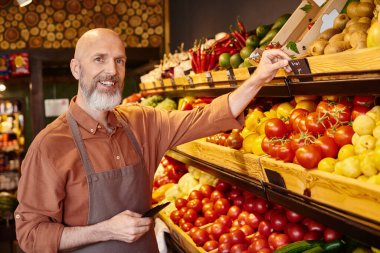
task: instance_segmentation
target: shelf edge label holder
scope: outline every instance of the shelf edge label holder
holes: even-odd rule
[[[210,88],[214,88],[215,86],[212,76],[211,72],[207,71],[206,73],[205,71],[205,74],[208,84]]]
[[[187,76],[185,76],[188,82],[190,88],[195,88],[195,86],[193,80],[191,76],[185,75]]]
[[[233,69],[228,69],[227,71],[226,69],[226,74],[229,81],[230,87],[236,88],[237,86],[236,77],[234,73]]]

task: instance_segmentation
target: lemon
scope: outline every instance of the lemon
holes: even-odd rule
[[[262,135],[256,137],[253,142],[254,142],[252,148],[252,152],[255,154],[261,156],[259,155],[264,155],[265,153],[262,149],[261,144],[263,140],[265,137],[266,136],[262,134]]]
[[[245,127],[244,127],[241,133],[242,137],[245,138],[254,132],[252,132],[252,131]]]
[[[324,171],[329,172],[333,172],[334,170],[335,165],[337,162],[337,160],[333,158],[329,157],[325,157],[327,158],[323,158],[318,164],[318,169]]]
[[[376,121],[371,117],[367,115],[360,115],[354,120],[353,125],[353,130],[360,135],[371,135],[376,125]]]
[[[242,145],[245,152],[252,153],[252,147],[254,144],[254,142],[255,138],[259,136],[258,134],[254,133],[251,134],[244,138]]]
[[[343,146],[342,146],[338,153],[338,160],[342,161],[343,160],[347,158],[355,155],[355,149],[353,145],[351,144],[347,144]]]
[[[373,130],[372,134],[375,138],[380,139],[380,125],[376,125],[376,126]]]
[[[357,145],[358,141],[360,136],[356,133],[354,133],[353,137],[352,135],[352,140],[351,140],[353,145],[355,145],[353,146]]]
[[[358,177],[357,180],[364,182],[368,181],[369,177],[365,176],[366,175],[362,175]]]
[[[369,150],[374,150],[376,146],[376,143],[377,139],[371,135],[363,135],[359,137],[359,138],[356,145],[354,145],[355,151],[356,154],[360,154],[365,152]]]
[[[351,178],[355,178],[359,177],[362,173],[360,169],[360,160],[358,157],[354,156],[350,157],[349,157],[342,161],[342,172],[344,176]]]
[[[360,163],[360,167],[362,174],[369,177],[377,174],[378,170],[377,172],[375,161],[374,153],[372,152],[370,152],[362,159]]]

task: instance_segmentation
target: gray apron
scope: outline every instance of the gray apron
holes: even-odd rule
[[[128,210],[139,213],[147,211],[151,206],[151,192],[149,192],[149,178],[144,163],[142,152],[134,135],[126,122],[121,117],[117,111],[114,112],[117,118],[123,126],[124,130],[132,144],[133,148],[140,158],[140,162],[136,165],[129,165],[120,169],[113,169],[108,171],[96,173],[94,170],[90,160],[77,123],[68,111],[66,117],[81,158],[85,170],[89,193],[89,204],[88,225],[95,224],[108,219],[123,211]],[[128,252],[139,253],[158,253],[158,248],[153,228],[134,243],[127,243],[119,241],[109,241],[92,244],[75,250],[70,252],[87,253],[124,253]]]

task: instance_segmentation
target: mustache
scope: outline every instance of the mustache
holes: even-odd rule
[[[119,82],[120,80],[121,79],[117,76],[107,75],[105,76],[99,76],[94,80],[97,82],[108,81]]]

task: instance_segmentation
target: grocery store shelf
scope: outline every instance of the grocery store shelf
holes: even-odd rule
[[[372,246],[380,247],[380,222],[369,219],[361,216],[320,202],[299,194],[294,193],[286,189],[270,183],[262,181],[244,174],[239,173],[208,162],[174,148],[166,154],[182,162],[196,167],[206,172],[251,192],[256,195],[263,197],[301,214],[331,227],[350,237]]]
[[[174,149],[167,151],[167,155],[173,158],[186,164],[191,165],[208,173],[216,177],[236,185],[245,190],[249,191],[258,196],[265,198],[266,196],[265,191],[263,191],[263,186],[262,181],[255,178],[248,177],[246,175],[227,169],[197,158],[180,151],[174,148]]]

